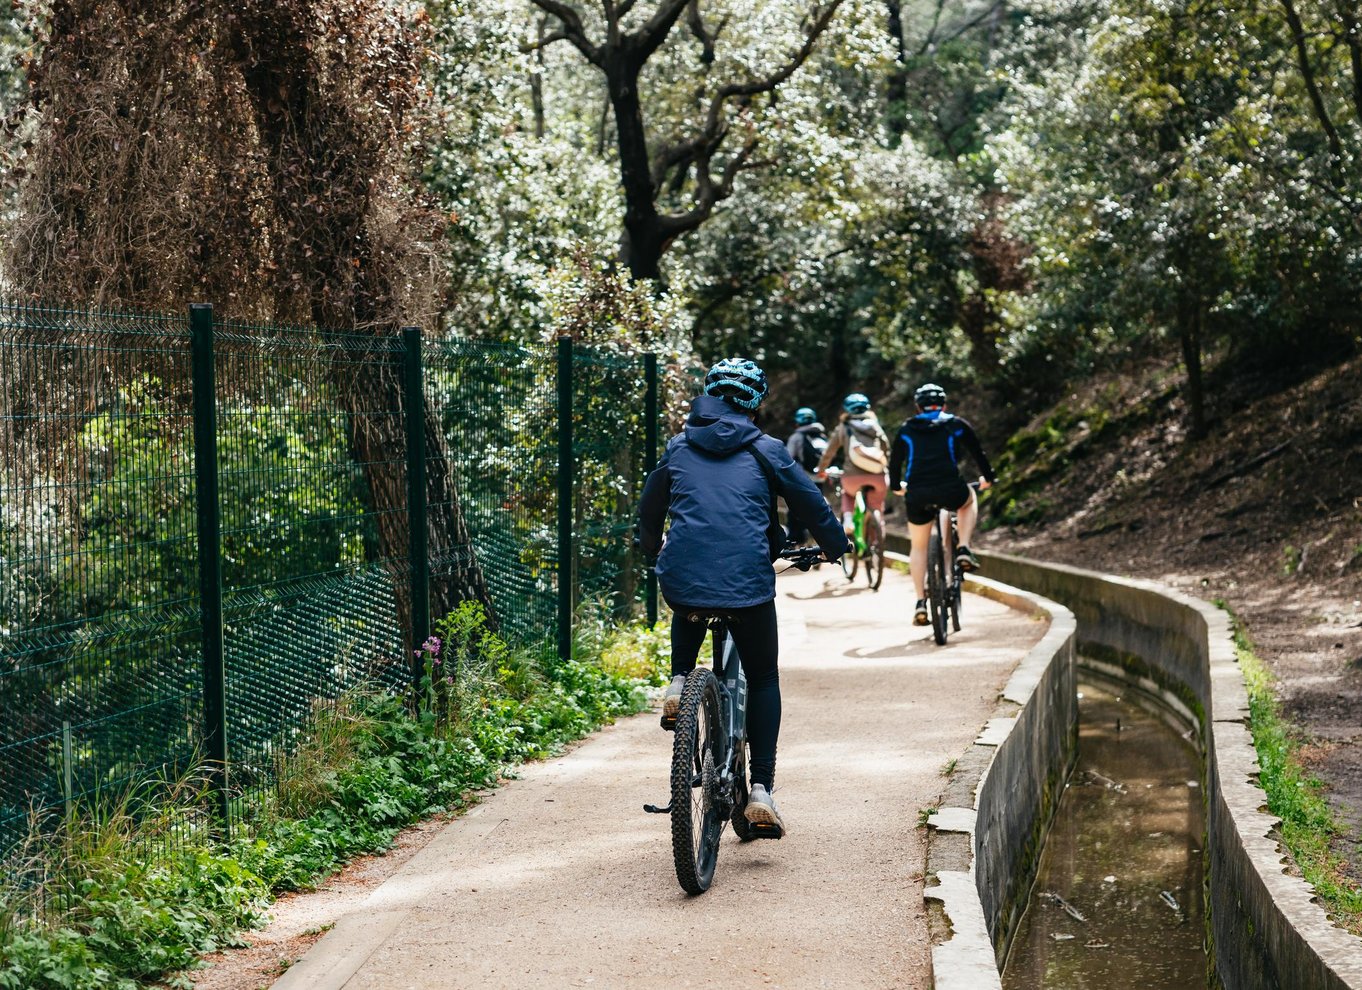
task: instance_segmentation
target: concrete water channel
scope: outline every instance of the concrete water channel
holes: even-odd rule
[[[1012,942],[1003,976],[1004,990],[1147,990],[1199,990],[1207,985],[1203,878],[1205,821],[1202,760],[1187,734],[1172,727],[1169,715],[1148,710],[1152,703],[1117,687],[1103,688],[1079,674],[1078,759],[1051,825],[1026,913]]]
[[[936,810],[930,815],[926,889],[935,990],[1004,990],[1000,969],[1009,960],[1006,988],[1202,988],[1222,990],[1362,990],[1362,941],[1334,923],[1305,881],[1291,869],[1257,776],[1259,767],[1249,728],[1248,698],[1228,616],[1211,605],[1161,585],[1003,554],[982,553],[987,575],[973,590],[1051,618],[1049,632],[1015,670],[985,728],[963,754]],[[1173,728],[1169,734],[1125,707],[1138,698]],[[1137,748],[1172,758],[1151,769],[1126,761]],[[1077,679],[1098,679],[1111,697],[1103,701]],[[907,543],[890,532],[891,549]],[[1147,746],[1131,746],[1148,731]]]

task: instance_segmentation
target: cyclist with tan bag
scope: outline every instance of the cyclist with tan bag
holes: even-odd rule
[[[827,470],[840,450],[845,453],[842,483],[841,509],[844,531],[851,537],[854,530],[853,516],[856,494],[865,489],[867,511],[883,513],[888,485],[889,440],[871,406],[869,398],[861,393],[852,393],[845,398],[839,424],[829,437],[827,446],[814,474],[820,480],[827,478]]]

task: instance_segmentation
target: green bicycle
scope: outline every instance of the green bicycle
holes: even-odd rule
[[[871,590],[878,590],[882,583],[885,559],[884,552],[884,524],[881,510],[868,510],[865,493],[870,490],[867,485],[856,492],[854,503],[852,540],[855,546],[855,552],[845,554],[841,559],[843,571],[848,581],[854,581],[863,560],[866,580]],[[829,468],[827,472],[829,478],[836,482],[836,496],[840,501],[843,472],[836,468]]]

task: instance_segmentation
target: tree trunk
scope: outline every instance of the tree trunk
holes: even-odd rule
[[[1204,311],[1199,302],[1187,299],[1179,309],[1178,331],[1187,378],[1187,392],[1190,439],[1202,440],[1207,434],[1202,368],[1202,327]]]
[[[621,244],[621,260],[629,269],[633,280],[660,278],[660,259],[667,248],[654,199],[654,185],[638,87],[639,69],[627,55],[612,51],[604,65],[610,101],[614,112],[620,161],[620,176],[625,198],[625,211]]]
[[[889,131],[896,139],[900,139],[906,130],[907,78],[907,58],[903,30],[901,4],[898,0],[887,0],[888,30],[894,47],[895,61],[889,72],[886,89]]]
[[[399,366],[377,374],[332,373],[332,381],[347,415],[348,442],[352,460],[364,469],[370,508],[378,528],[378,555],[392,574],[399,623],[410,650],[432,631],[412,629],[404,392]],[[426,398],[424,409],[426,441],[427,555],[430,562],[430,621],[439,621],[463,600],[482,602],[494,629],[499,624],[484,576],[479,565],[464,518],[439,415]]]
[[[342,102],[333,100],[308,59],[305,29],[286,11],[276,6],[272,16],[238,18],[233,46],[264,144],[271,151],[274,206],[282,217],[296,218],[296,229],[311,231],[310,241],[280,244],[281,260],[309,300],[311,319],[325,333],[338,330],[383,335],[399,332],[393,321],[394,274],[367,224],[375,178],[385,170],[384,152],[371,145],[338,146],[327,140],[331,134],[348,135],[360,127]],[[372,352],[370,361],[338,361],[331,366],[330,379],[347,417],[350,453],[364,472],[378,529],[379,556],[393,571],[400,624],[405,638],[422,634],[411,628],[405,441],[404,419],[395,413],[404,408],[401,368]],[[440,619],[459,601],[473,598],[495,615],[485,581],[469,541],[438,418],[426,403],[430,556],[433,562],[431,616]],[[328,215],[305,215],[309,203],[327,203]]]

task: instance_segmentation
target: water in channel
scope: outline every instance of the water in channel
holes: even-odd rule
[[[1081,684],[1078,762],[1048,837],[1031,899],[1011,948],[1003,976],[1004,990],[1202,990],[1206,985],[1206,958],[1204,950],[1203,855],[1204,816],[1200,761],[1191,744],[1160,719],[1105,690]]]

